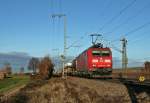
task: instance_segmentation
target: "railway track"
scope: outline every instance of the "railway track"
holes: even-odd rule
[[[68,76],[72,76],[84,78],[94,79],[101,80],[105,80],[109,81],[108,80],[112,82],[119,82],[123,83],[128,84],[146,87],[150,87],[150,77],[149,79],[150,74],[149,73],[145,74],[133,73],[121,73],[123,74],[117,73],[115,73],[111,75],[108,75],[104,76],[106,75],[98,76],[93,76],[79,75],[70,75]]]
[[[138,103],[138,101],[136,95],[137,94],[145,92],[149,94],[150,94],[150,81],[146,80],[148,81],[143,81],[143,82],[132,79],[120,78],[89,78],[87,79],[91,79],[99,81],[106,81],[114,83],[117,83],[125,85],[125,86],[127,89],[132,103]]]
[[[125,85],[127,89],[132,103],[138,103],[138,101],[136,95],[137,94],[145,92],[149,94],[150,94],[150,81],[143,81],[143,82],[131,79],[121,78],[115,78],[109,79],[103,78],[105,79],[99,78],[97,78],[97,80],[101,80],[115,83],[119,83]]]
[[[145,92],[149,94],[150,94],[150,81],[140,82],[135,81],[135,80],[128,79],[124,79],[120,81],[125,85],[127,89],[132,102],[133,103],[138,103],[136,95],[137,94]]]
[[[150,80],[140,81],[136,79],[122,78],[89,78],[92,79],[101,80],[106,81],[118,83],[121,83],[133,86],[140,86],[142,89],[144,87],[149,88],[150,91]]]

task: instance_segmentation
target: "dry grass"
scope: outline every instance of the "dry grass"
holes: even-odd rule
[[[75,78],[69,77],[68,79],[54,78],[50,79],[52,80],[44,81],[37,81],[33,82],[28,85],[23,89],[14,97],[11,98],[9,103],[131,103],[127,90],[125,86],[121,84],[112,83],[103,81],[98,81],[85,79]],[[147,98],[145,97],[139,96],[139,98]],[[140,103],[149,103],[143,101]]]

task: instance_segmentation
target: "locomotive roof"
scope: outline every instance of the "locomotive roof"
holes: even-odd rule
[[[96,43],[98,44],[93,45],[86,49],[77,56],[78,57],[83,53],[87,51],[88,49],[95,48],[107,49],[111,49],[108,47],[102,47],[104,46],[100,43]]]
[[[99,43],[95,44],[91,46],[85,50],[83,52],[89,49],[94,48],[98,48],[107,49],[111,49],[108,47],[103,47],[103,44]]]

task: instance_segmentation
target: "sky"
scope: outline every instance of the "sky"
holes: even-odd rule
[[[17,52],[25,52],[32,56],[40,57],[48,54],[52,56],[59,55],[63,53],[63,44],[64,40],[63,37],[64,21],[63,17],[59,18],[59,17],[52,18],[52,14],[65,14],[67,19],[67,47],[69,47],[74,41],[75,43],[71,48],[67,49],[67,55],[72,56],[76,56],[91,45],[91,39],[89,35],[92,33],[97,33],[102,34],[103,38],[108,41],[114,46],[119,49],[121,49],[121,45],[120,38],[125,37],[128,41],[127,50],[128,58],[131,59],[141,60],[150,59],[150,50],[149,46],[150,42],[150,34],[149,36],[150,28],[150,11],[150,0],[0,0],[0,53]],[[113,57],[121,57],[121,53],[117,51],[112,48],[113,53]],[[102,42],[108,43],[102,39]]]

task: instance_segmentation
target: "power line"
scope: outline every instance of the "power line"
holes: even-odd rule
[[[145,9],[147,6],[148,8],[150,3],[149,3],[146,5],[135,14],[134,16],[130,17],[127,19],[122,23],[121,23],[112,30],[112,31],[105,33],[104,34],[112,33],[114,30],[118,30],[116,29],[123,27],[121,25],[125,24],[133,19],[139,15],[140,15],[144,8]],[[143,28],[148,25],[150,24],[148,23],[145,24],[127,33],[125,36],[129,35],[129,34],[137,31]],[[119,41],[121,37],[119,38],[115,39],[111,42],[114,42]]]
[[[120,10],[118,14],[113,17],[102,26],[99,30],[100,32],[103,28],[104,29],[105,26],[111,23],[115,20],[122,14],[130,7],[138,0],[133,0],[132,2],[122,9]]]
[[[71,43],[70,47],[69,45],[68,48],[69,48],[74,45],[81,41],[83,39],[84,39],[87,33],[86,33],[77,40]],[[112,5],[112,0],[110,0],[106,6],[106,7],[110,6],[111,3]],[[105,10],[103,10],[102,14],[103,14]]]
[[[64,22],[64,48],[63,55],[61,55],[62,60],[63,64],[63,69],[62,76],[64,79],[64,73],[65,71],[64,70],[66,61],[64,60],[66,60],[67,46],[67,37],[66,39],[67,35],[67,16],[64,14],[53,14],[52,17],[55,18],[55,17],[62,18],[63,16]]]
[[[51,6],[51,14],[60,13],[62,13],[62,9],[63,11],[62,6],[62,0],[50,0]]]
[[[134,37],[134,39],[130,39],[129,42],[129,43],[133,43],[132,44],[142,40],[143,39],[148,38],[145,36],[149,36],[144,34],[150,33],[148,32],[150,31],[146,31],[144,32],[138,35],[140,35],[140,36],[136,36],[136,40]],[[141,34],[142,34],[143,35],[141,35]]]
[[[84,39],[87,33],[84,33],[83,36],[82,36],[77,40],[71,43],[70,47],[69,45],[68,48],[69,48],[74,45],[75,45],[83,39]],[[110,7],[111,3],[112,5],[112,0],[109,0],[108,4],[104,6],[107,8]],[[105,9],[104,11],[103,9],[103,12],[100,14],[104,14]]]
[[[144,28],[150,24],[150,22],[148,22],[144,24],[130,31],[123,36],[127,36],[132,34],[130,33],[133,33]]]
[[[138,31],[144,28],[149,25],[150,25],[150,21],[146,23],[130,31],[126,33],[124,33],[126,34],[122,36],[126,37],[132,34],[133,33]],[[115,42],[119,40],[120,40],[121,36],[120,38],[115,39],[110,42]]]
[[[138,15],[142,14],[143,11],[147,6],[148,8],[150,3],[149,3],[137,12],[136,13],[136,14],[130,17],[129,17],[121,23],[112,29],[112,31],[106,32],[106,34],[111,33],[112,33],[123,26],[120,25],[125,25],[126,24],[130,21],[136,18],[137,16],[138,18]],[[104,32],[104,34],[105,34],[105,33]]]
[[[87,37],[87,33],[86,33],[77,40],[71,43],[67,48],[69,48],[75,45],[81,41],[81,40],[85,38],[86,35]]]
[[[119,13],[120,14],[118,14],[111,19],[109,20],[111,21],[109,21],[105,24],[102,26],[103,27],[99,29],[103,29],[105,26],[106,25],[111,23],[112,22],[119,16],[124,12],[138,0],[133,0],[132,2],[122,9]],[[81,38],[82,40],[83,38],[82,36],[80,39],[72,43],[71,46],[79,42]]]
[[[122,50],[121,50],[115,46],[112,42],[113,41],[108,40],[103,37],[101,38],[106,42],[106,46],[107,45],[111,48],[118,52],[122,53]]]
[[[107,4],[105,4],[104,8],[102,10],[101,15],[104,16],[104,15],[106,12],[105,13],[105,8],[107,8],[108,9],[111,5],[113,1],[114,0],[109,0]]]
[[[52,18],[52,32],[53,38],[50,40],[52,40],[51,44],[52,42],[52,48],[56,47],[55,46],[55,21],[53,16]]]
[[[62,0],[59,0],[59,12],[62,13]]]
[[[50,0],[51,6],[51,13],[52,15],[55,11],[54,8],[55,10],[54,5],[54,1],[52,0]]]
[[[57,20],[56,22],[55,17],[53,14],[63,14],[61,13],[62,11],[62,0],[50,0],[51,5],[51,9],[52,21],[52,36],[53,34],[52,41],[52,45],[53,43],[52,47],[53,49],[56,45],[56,41],[61,41],[60,40],[60,38],[61,38],[59,34],[61,33],[61,25],[62,27],[61,22],[61,16],[58,16],[58,18],[56,18]],[[57,40],[56,39],[57,36]]]

